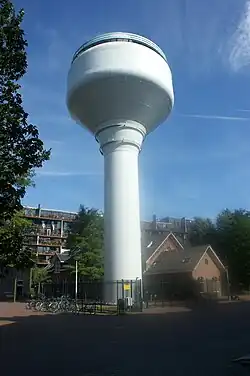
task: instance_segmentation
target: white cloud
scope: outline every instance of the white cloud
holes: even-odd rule
[[[250,65],[250,1],[247,0],[241,15],[241,17],[235,31],[229,41],[229,46],[230,50],[229,57],[229,62],[231,67],[233,71],[237,72],[243,68]]]
[[[197,118],[214,120],[218,120],[235,121],[250,121],[250,118],[246,117],[225,116],[215,115],[197,114],[196,114],[177,114],[180,116],[184,117]]]
[[[194,78],[215,73],[218,74],[218,69],[225,68],[225,59],[226,61],[226,67],[228,70],[228,41],[235,30],[235,26],[238,22],[238,15],[246,0],[212,0],[208,1],[194,0],[176,0],[173,5],[171,1],[164,3],[165,10],[161,9],[157,16],[159,22],[155,24],[152,31],[154,39],[159,42],[160,46],[164,49],[174,70],[176,66],[180,65],[183,73],[184,72]]]
[[[72,47],[74,48],[70,42],[71,33],[67,32],[62,34],[62,32],[56,28],[52,28],[44,27],[44,25],[38,24],[36,26],[36,36],[41,39],[41,40],[45,46],[43,49],[42,53],[33,53],[29,55],[29,69],[37,69],[38,65],[40,73],[53,74],[59,74],[63,72],[67,71],[67,68],[70,63],[71,57],[73,52]]]
[[[208,1],[194,0],[177,0],[173,6],[172,2],[166,2],[165,9],[158,13],[159,22],[154,27],[153,36],[159,43],[165,51],[169,60],[173,65],[173,70],[180,64],[182,71],[194,78],[215,73],[218,74],[218,70],[225,68],[230,71],[237,72],[242,68],[250,65],[250,0],[212,0]],[[171,34],[171,38],[165,37]],[[183,64],[183,58],[184,56],[185,64]]]
[[[88,171],[51,171],[41,170],[36,172],[36,176],[49,177],[63,177],[82,176],[102,176],[102,173],[93,171],[94,172]]]

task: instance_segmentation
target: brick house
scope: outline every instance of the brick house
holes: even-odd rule
[[[213,294],[218,296],[225,295],[227,291],[226,271],[225,267],[214,250],[209,244],[192,247],[186,238],[185,234],[181,236],[167,231],[155,231],[149,230],[142,233],[142,258],[144,287],[154,293],[156,290],[166,297],[174,292],[178,295],[185,295],[195,291],[200,294]]]
[[[51,279],[53,283],[59,283],[71,281],[74,277],[72,278],[71,272],[71,268],[70,267],[73,261],[70,257],[69,252],[70,251],[67,251],[62,253],[56,252],[50,260],[50,264],[45,268],[50,272]]]
[[[151,294],[155,293],[159,294],[159,290],[166,298],[173,292],[178,295],[187,295],[195,290],[198,294],[203,293],[213,294],[219,296],[227,294],[226,270],[223,264],[213,249],[209,244],[193,247],[186,238],[186,233],[181,233],[177,234],[169,231],[149,230],[142,230],[142,258],[143,280],[144,290],[150,290]],[[57,253],[51,258],[50,264],[47,268],[51,273],[51,277],[53,282],[58,284],[62,283],[74,283],[74,276],[71,271],[70,265],[74,261],[70,259],[69,252]]]

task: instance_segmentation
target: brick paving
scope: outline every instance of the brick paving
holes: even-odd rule
[[[43,375],[106,376],[151,375],[160,376],[169,375],[208,376],[244,375],[240,369],[231,368],[231,360],[235,357],[250,353],[250,302],[215,305],[198,309],[179,307],[175,307],[151,309],[142,314],[116,317],[98,316],[48,315],[26,311],[23,304],[0,303],[0,374],[6,376],[13,376],[33,373],[37,376]]]
[[[32,312],[30,311],[25,309],[25,304],[23,303],[6,303],[0,302],[0,326],[2,326],[14,323],[17,321],[13,318],[16,317],[28,317],[32,315],[33,316],[39,316],[44,315],[44,313],[36,312]]]

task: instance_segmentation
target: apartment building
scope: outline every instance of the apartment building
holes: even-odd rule
[[[45,209],[38,205],[38,207],[24,207],[24,217],[32,220],[32,226],[26,234],[25,240],[25,244],[32,248],[37,257],[37,266],[46,266],[48,263],[50,258],[56,253],[62,253],[62,249],[66,248],[66,240],[70,229],[70,225],[76,217],[77,213],[75,212],[68,212],[59,210]],[[142,221],[141,226],[142,232],[154,232],[161,233],[170,231],[177,235],[184,237],[188,232],[192,220],[184,218],[176,218],[168,217],[158,220],[154,214],[152,221]]]
[[[175,234],[187,234],[189,230],[193,220],[192,219],[188,219],[184,217],[183,218],[167,217],[160,219],[158,219],[154,214],[152,221],[142,221],[141,224],[142,231],[156,231],[160,232],[169,231],[173,232]]]
[[[61,253],[62,249],[66,247],[66,241],[72,221],[76,218],[77,213],[73,212],[67,212],[59,210],[45,209],[38,205],[38,207],[24,207],[24,217],[28,219],[32,220],[32,226],[25,235],[25,244],[32,248],[37,257],[37,266],[45,266],[48,264],[50,257],[54,255],[56,252]]]

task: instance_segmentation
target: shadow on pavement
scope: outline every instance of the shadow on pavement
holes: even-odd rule
[[[151,309],[142,314],[137,314],[125,316],[98,316],[46,315],[15,316],[3,315],[0,308],[0,374],[6,376],[19,375],[33,373],[37,376],[43,375],[72,375],[76,376],[93,375],[111,376],[146,375],[202,375],[241,375],[241,369],[236,366],[231,366],[231,360],[244,355],[250,352],[250,302],[237,302],[182,309],[178,308],[166,311],[157,309],[155,312]]]

